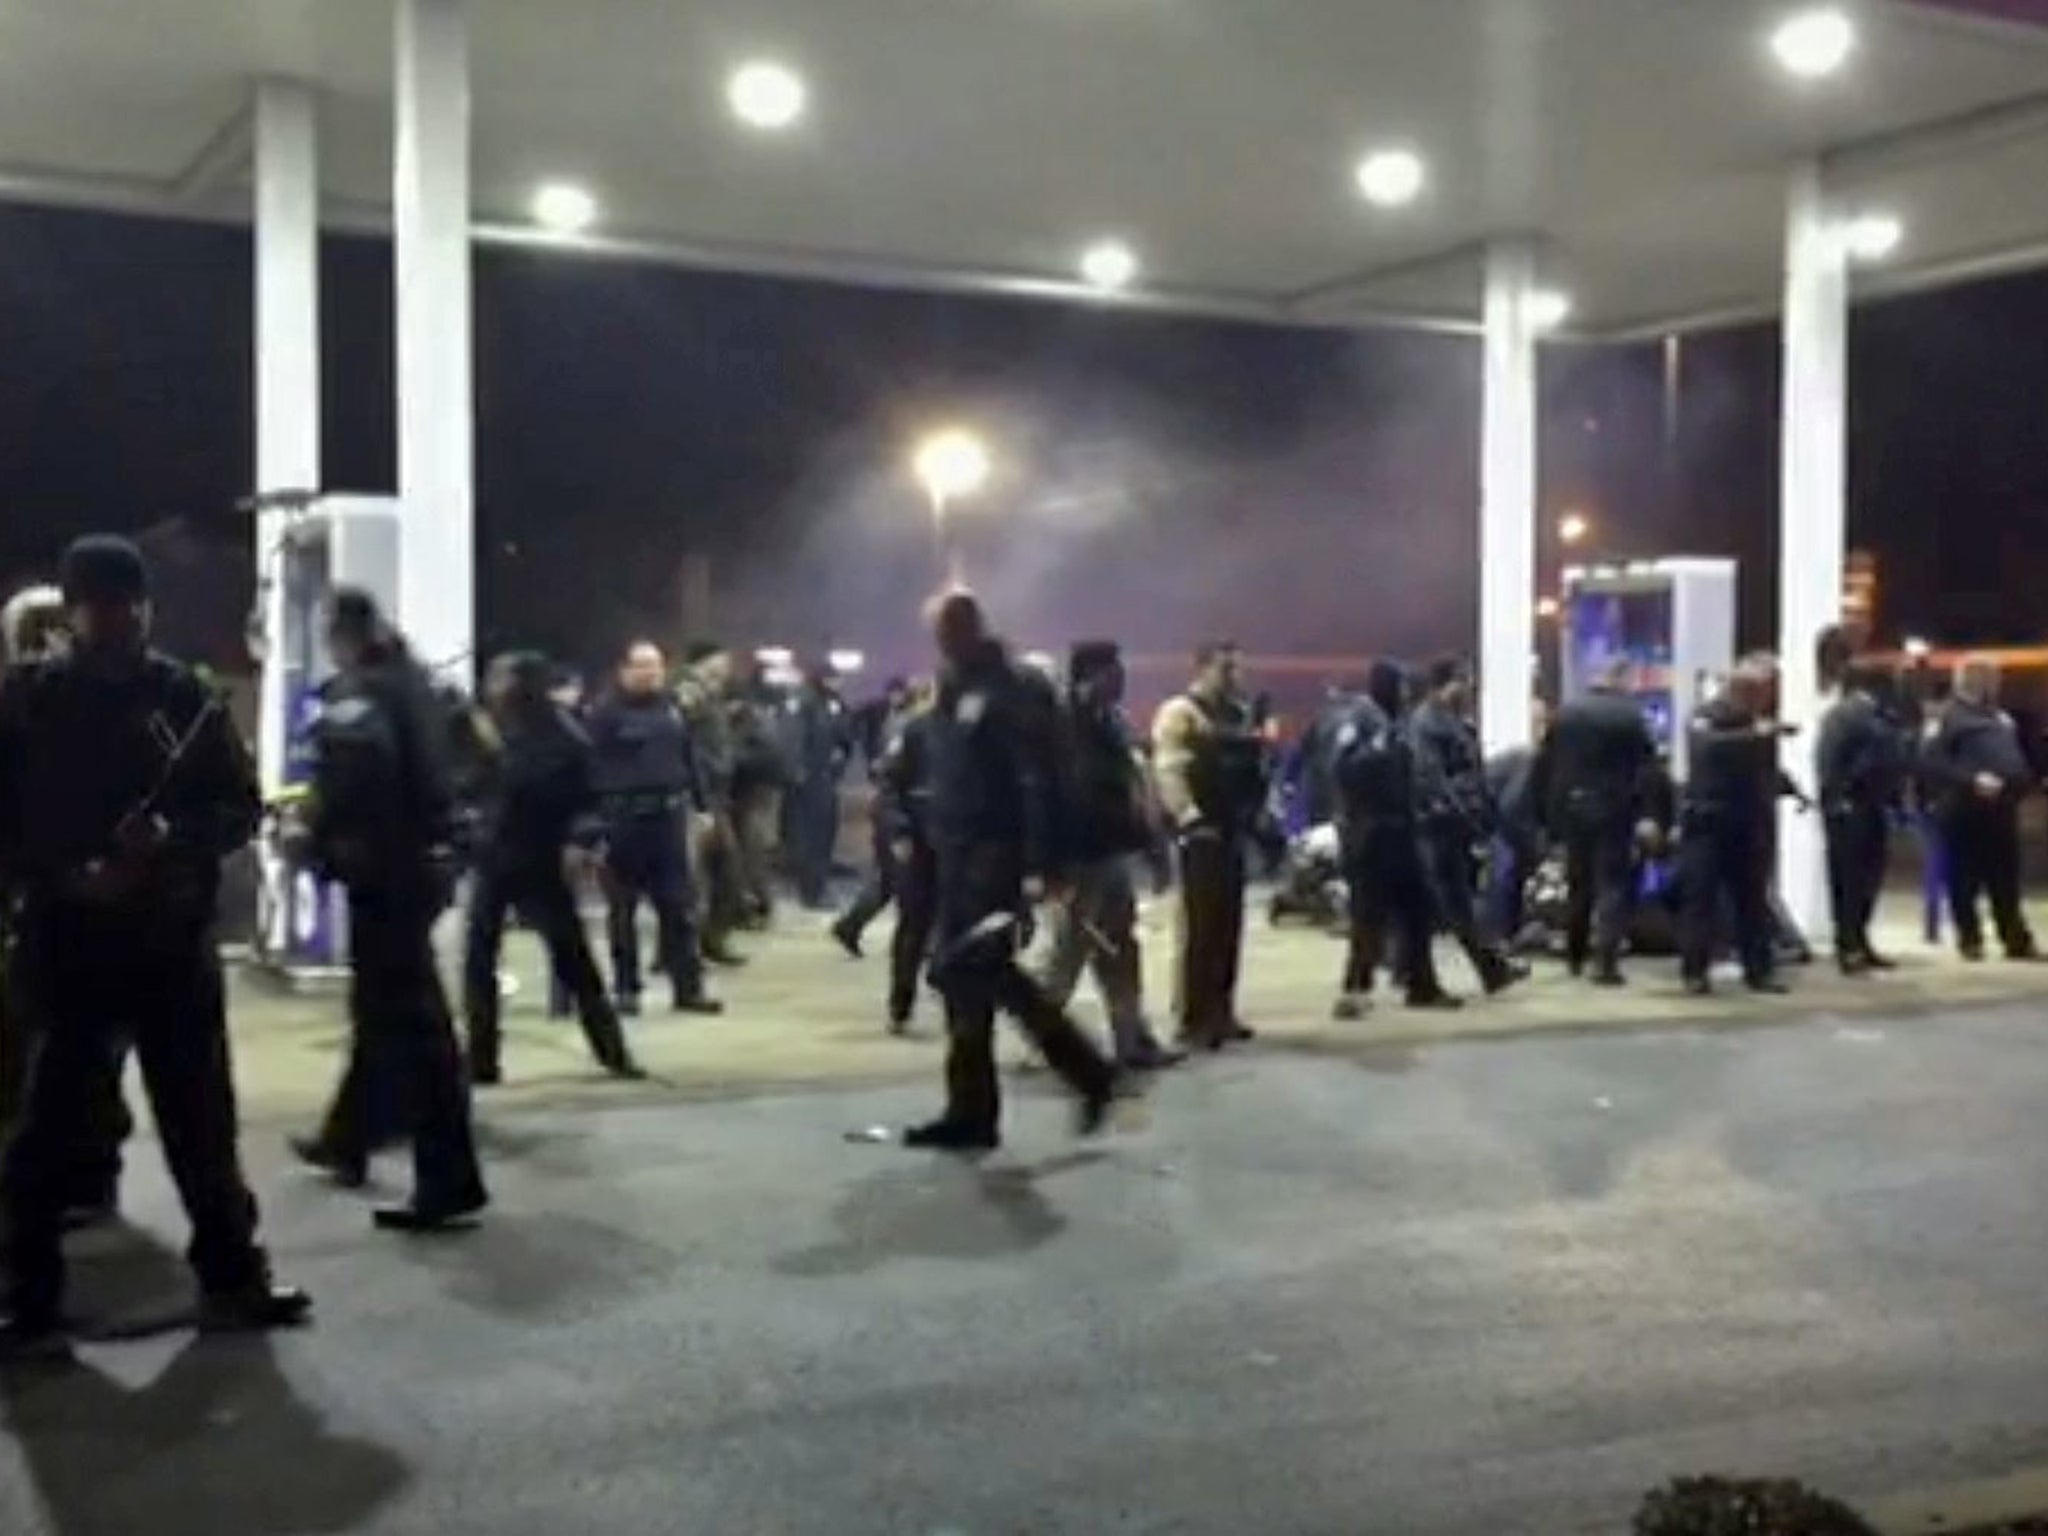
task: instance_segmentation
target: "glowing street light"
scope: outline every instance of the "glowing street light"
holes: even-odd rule
[[[1539,598],[1536,609],[1537,617],[1544,621],[1552,621],[1558,618],[1561,611],[1559,600],[1551,595]]]
[[[956,544],[949,538],[947,514],[952,503],[981,492],[991,474],[991,460],[987,447],[977,434],[953,427],[933,434],[918,447],[913,462],[914,472],[927,493],[932,510],[935,539],[952,586],[965,586],[964,563]]]
[[[1930,642],[1923,637],[1913,636],[1905,639],[1902,648],[1906,656],[1916,662],[1926,661],[1931,655],[1933,648]]]
[[[830,651],[828,655],[828,662],[834,673],[843,676],[854,676],[864,671],[867,659],[861,650],[846,648],[838,648]]]
[[[1591,532],[1591,521],[1584,513],[1570,510],[1559,519],[1558,535],[1564,546],[1573,547],[1584,542]]]

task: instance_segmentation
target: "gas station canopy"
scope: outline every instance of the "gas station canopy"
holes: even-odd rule
[[[1879,0],[1819,9],[1854,24],[1840,67],[1801,74],[1774,47],[1794,0],[486,0],[469,6],[475,222],[483,240],[535,239],[534,196],[546,184],[587,195],[568,206],[591,248],[721,268],[962,291],[1081,293],[1084,252],[1130,304],[1317,324],[1387,320],[1477,328],[1483,248],[1507,237],[1533,239],[1541,284],[1572,302],[1567,332],[1612,338],[1774,313],[1782,296],[1787,167],[1818,158],[1837,194],[1891,225],[1897,247],[1857,273],[1861,293],[1926,285],[2048,261],[2048,26],[1996,18],[2025,8],[1996,0]],[[253,81],[289,77],[318,93],[321,195],[330,226],[387,223],[392,200],[394,55],[391,7],[377,0],[6,0],[0,7],[0,198],[212,218],[248,216]],[[776,64],[762,117],[794,116],[777,132],[741,122],[730,101],[735,70]],[[1365,196],[1358,172],[1378,154],[1383,205]]]

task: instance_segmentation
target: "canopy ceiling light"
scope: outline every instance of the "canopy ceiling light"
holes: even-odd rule
[[[1904,238],[1904,226],[1898,218],[1885,213],[1870,213],[1857,216],[1846,223],[1842,232],[1844,246],[1850,258],[1858,263],[1875,263],[1884,261],[1896,253]]]
[[[1089,286],[1105,292],[1116,292],[1128,287],[1138,274],[1140,264],[1136,255],[1129,246],[1115,240],[1105,240],[1089,247],[1083,254],[1080,265],[1082,277]]]
[[[807,105],[807,87],[801,76],[784,65],[769,61],[755,61],[741,66],[731,76],[727,87],[728,102],[734,115],[748,126],[765,131],[777,131],[790,127],[803,116]]]
[[[562,235],[575,235],[587,231],[597,219],[597,206],[593,195],[583,188],[569,183],[553,182],[539,187],[531,200],[531,214],[536,223],[549,232]]]
[[[1426,167],[1418,155],[1408,149],[1385,149],[1370,154],[1359,164],[1356,175],[1359,190],[1367,201],[1380,208],[1399,208],[1414,202],[1424,189],[1427,181]]]
[[[1772,35],[1771,48],[1782,68],[1800,79],[1820,79],[1837,73],[1846,63],[1856,47],[1857,31],[1849,16],[1839,9],[1825,8],[1801,12],[1782,23]]]

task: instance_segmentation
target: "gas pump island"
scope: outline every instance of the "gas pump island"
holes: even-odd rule
[[[398,503],[392,498],[293,491],[258,497],[246,506],[259,517],[262,556],[253,626],[261,668],[259,751],[266,807],[256,948],[261,963],[287,985],[309,984],[337,975],[347,963],[346,905],[341,890],[321,880],[306,862],[302,838],[293,836],[312,771],[312,734],[319,718],[324,685],[334,669],[325,638],[329,599],[339,587],[368,591],[387,612],[395,612],[399,594],[400,530]]]

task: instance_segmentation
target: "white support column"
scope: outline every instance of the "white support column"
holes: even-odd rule
[[[395,234],[399,477],[403,519],[399,619],[426,665],[466,681],[474,672],[474,410],[471,339],[469,55],[464,0],[397,0]]]
[[[1784,747],[1784,766],[1803,785],[1812,785],[1812,743],[1823,707],[1814,644],[1822,628],[1840,621],[1845,559],[1847,420],[1848,265],[1839,213],[1825,186],[1819,164],[1806,164],[1794,172],[1788,205],[1787,272],[1784,323],[1779,649],[1782,672],[1781,719],[1805,728]],[[1794,919],[1817,941],[1829,928],[1822,829],[1814,816],[1798,816],[1788,804],[1781,815],[1779,887]]]
[[[1532,659],[1535,643],[1535,568],[1538,483],[1536,273],[1534,250],[1521,242],[1491,247],[1486,258],[1480,539],[1480,727],[1487,753],[1528,744],[1531,733]]]
[[[274,80],[258,85],[255,110],[256,488],[259,495],[322,488],[317,105],[312,89],[298,81]],[[281,513],[265,512],[256,519],[256,556],[265,650],[260,696],[259,767],[266,794],[281,787],[286,755],[285,590],[277,575],[276,554],[287,523]]]

